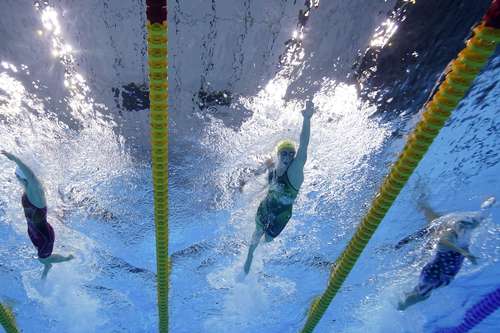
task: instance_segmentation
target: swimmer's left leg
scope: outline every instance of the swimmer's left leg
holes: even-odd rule
[[[430,272],[428,268],[432,266],[425,266],[422,270],[419,283],[411,292],[406,294],[404,301],[399,302],[397,309],[400,310],[404,310],[410,306],[414,305],[429,298],[432,290],[437,288],[442,285],[442,281],[437,280],[432,274],[432,269]]]
[[[244,267],[245,274],[248,274],[250,269],[251,264],[253,259],[253,254],[259,243],[264,233],[263,229],[261,227],[257,226],[252,236],[252,239],[249,248],[247,256]]]
[[[63,256],[59,254],[52,254],[52,255],[46,258],[39,258],[39,261],[43,263],[44,264],[48,264],[64,262],[74,259],[74,256],[71,254],[67,256]]]
[[[419,292],[415,290],[408,294],[407,293],[405,300],[401,302],[399,302],[397,309],[402,311],[409,307],[427,299],[430,295],[430,293],[424,294],[419,293]]]
[[[270,236],[269,234],[265,233],[264,237],[264,241],[267,243],[268,243],[274,240],[274,237]]]
[[[44,280],[45,280],[47,276],[49,271],[52,267],[52,264],[48,263],[46,264],[44,264],[44,270],[41,277],[43,281]]]
[[[38,258],[38,259],[44,266],[44,270],[42,274],[42,279],[45,279],[48,273],[51,268],[53,263],[59,263],[69,261],[75,258],[72,254],[71,254],[67,256],[63,256],[58,254],[52,254],[52,255],[46,258]]]

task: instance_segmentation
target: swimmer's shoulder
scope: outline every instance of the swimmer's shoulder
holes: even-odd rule
[[[450,243],[454,245],[457,245],[458,237],[455,231],[451,228],[444,228],[439,234],[439,238],[437,247],[438,251],[449,251],[451,250],[447,244],[448,243]]]

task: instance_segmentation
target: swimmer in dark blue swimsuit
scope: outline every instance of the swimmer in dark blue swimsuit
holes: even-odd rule
[[[248,253],[244,267],[244,272],[248,275],[252,261],[254,252],[263,236],[264,236],[266,241],[271,241],[280,234],[285,227],[291,217],[293,204],[297,196],[304,179],[304,166],[307,159],[307,151],[310,135],[310,120],[315,110],[314,105],[311,101],[307,101],[306,106],[302,113],[304,118],[300,139],[300,145],[296,152],[295,144],[289,140],[279,142],[276,149],[278,160],[277,166],[269,170],[269,175],[268,179],[269,183],[268,192],[266,196],[260,204],[255,218],[256,226],[249,248]]]
[[[45,193],[42,185],[30,168],[14,155],[2,150],[1,153],[17,164],[16,173],[16,177],[25,189],[22,198],[22,204],[27,222],[28,232],[29,237],[38,252],[38,259],[44,266],[44,270],[42,274],[42,278],[46,277],[53,263],[68,261],[74,258],[72,254],[66,257],[61,255],[52,253],[55,237],[54,230],[47,220],[47,211]]]
[[[495,198],[490,198],[481,205],[482,210],[478,212],[455,213],[442,216],[435,219],[436,223],[432,226],[434,231],[438,231],[440,235],[436,253],[432,261],[424,266],[421,272],[418,285],[410,293],[406,294],[405,299],[398,304],[398,310],[404,310],[410,306],[427,299],[430,295],[432,290],[449,284],[460,270],[465,257],[473,264],[477,265],[477,258],[470,253],[468,249],[472,230],[479,226],[480,222],[485,218],[485,209],[490,207],[495,202]],[[438,216],[436,214],[427,209],[427,216]]]

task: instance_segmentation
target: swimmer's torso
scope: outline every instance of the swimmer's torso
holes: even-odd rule
[[[22,198],[22,203],[28,226],[28,234],[33,244],[37,249],[39,258],[44,258],[48,257],[52,254],[55,237],[52,226],[47,221],[47,207],[39,208],[33,205],[29,200],[25,193]]]
[[[269,189],[266,196],[259,206],[257,213],[257,222],[270,236],[275,237],[282,231],[292,214],[293,204],[298,194],[298,190],[291,185],[286,172],[282,176],[277,176],[276,171],[272,170],[269,174]]]

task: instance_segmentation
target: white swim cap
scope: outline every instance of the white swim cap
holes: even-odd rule
[[[492,207],[492,206],[496,201],[495,196],[494,198],[493,196],[488,198],[480,205],[481,209],[487,209]]]
[[[481,215],[482,214],[475,213],[471,213],[461,217],[455,224],[456,228],[454,227],[455,230],[459,228],[473,229],[479,226],[480,222],[484,219]]]

